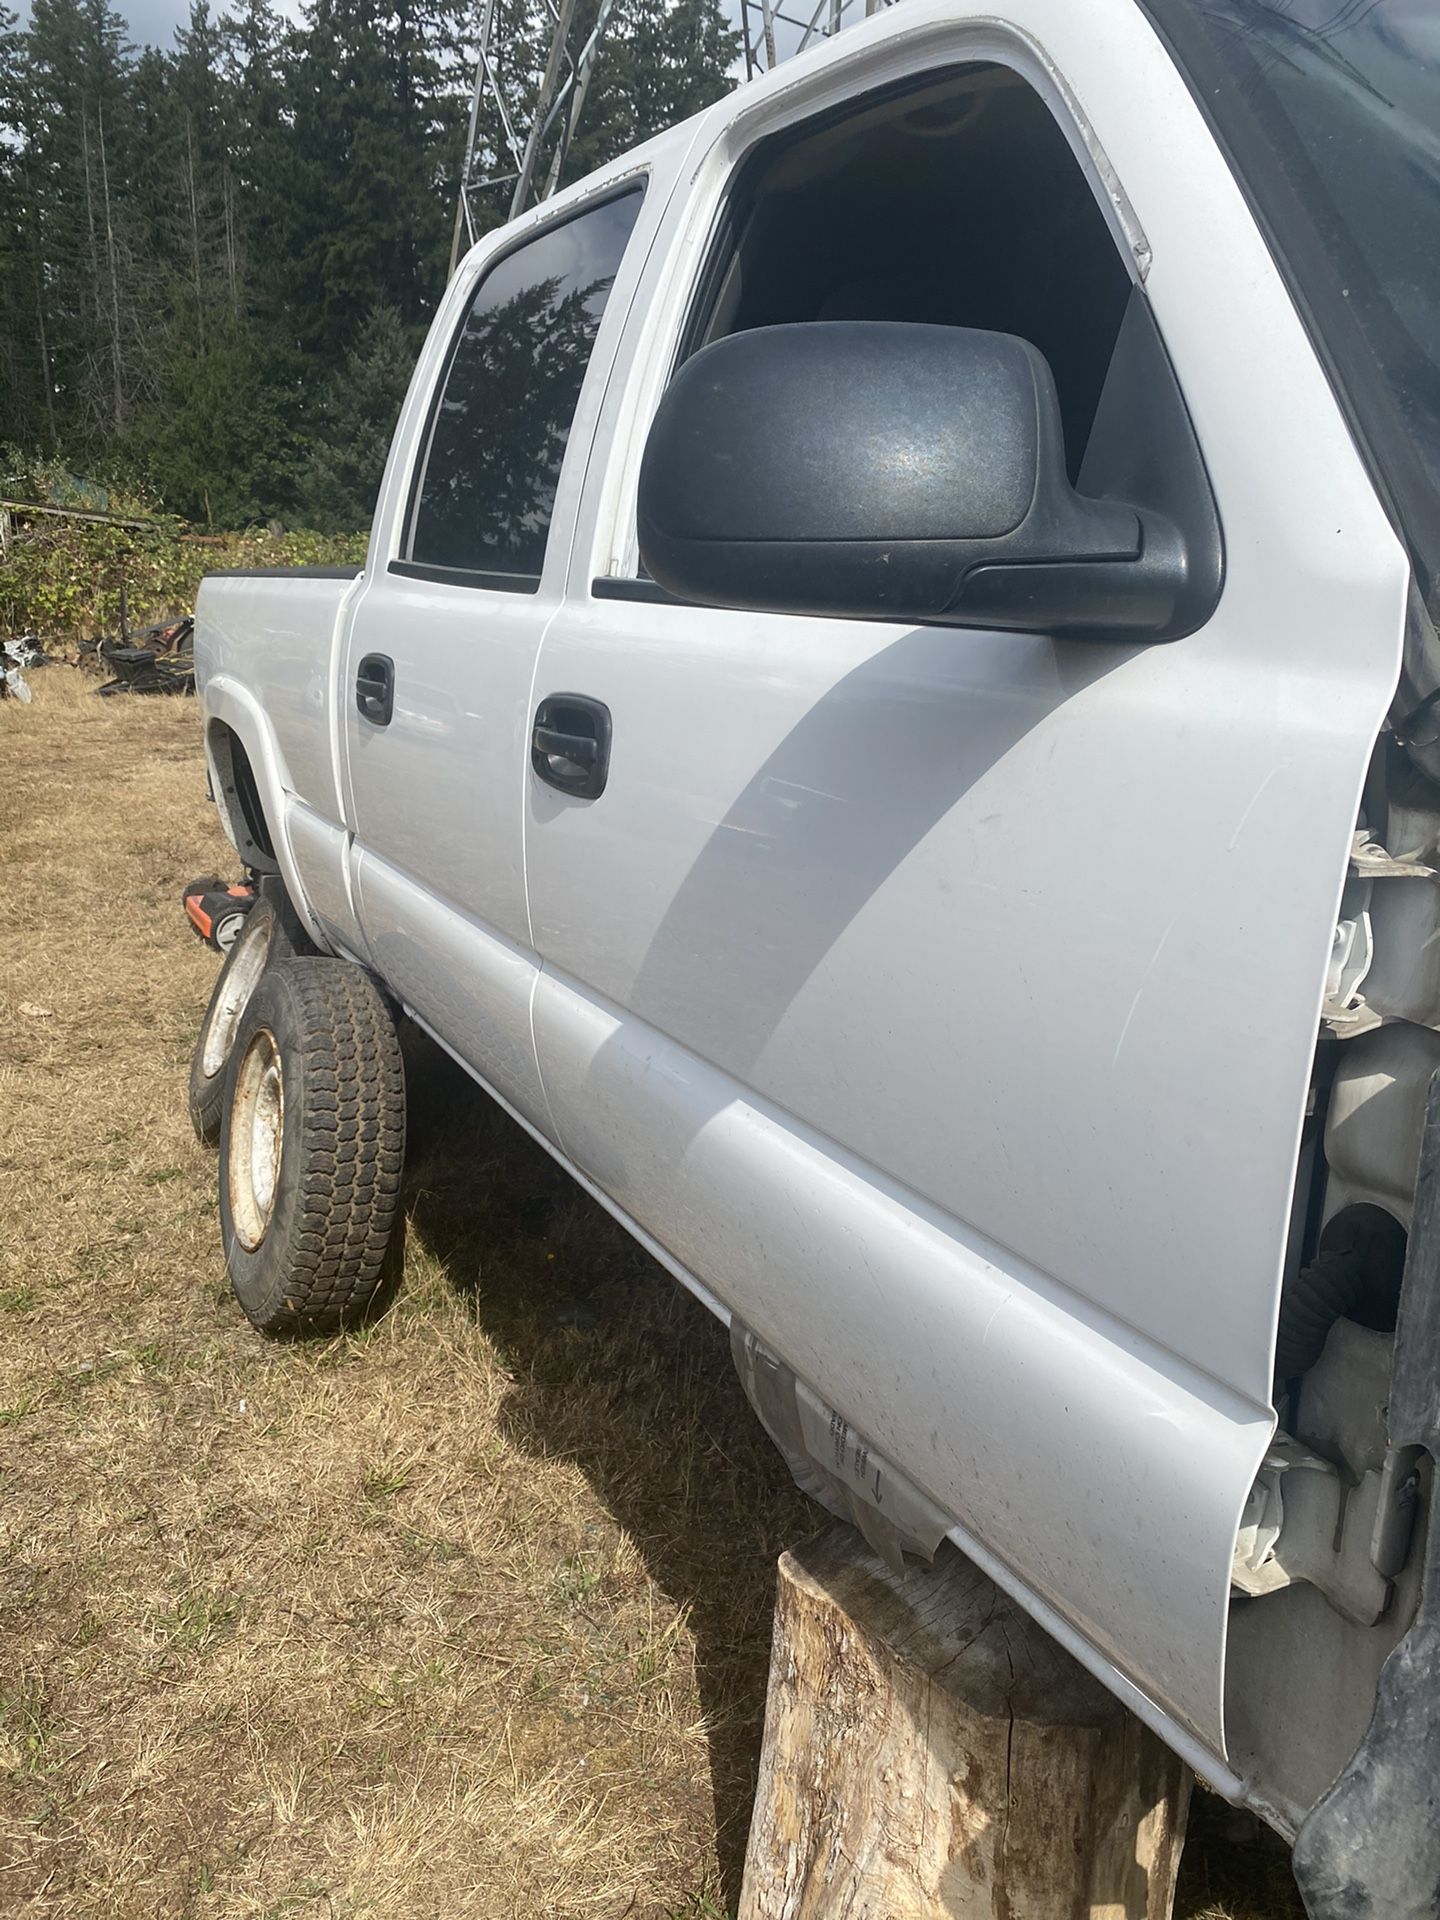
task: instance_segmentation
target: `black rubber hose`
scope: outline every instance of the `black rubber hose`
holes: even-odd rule
[[[1275,1373],[1280,1383],[1305,1374],[1320,1357],[1331,1328],[1340,1317],[1355,1319],[1366,1325],[1392,1324],[1404,1262],[1405,1230],[1380,1209],[1367,1207],[1342,1216],[1331,1224],[1316,1260],[1298,1273],[1282,1299],[1278,1330]]]

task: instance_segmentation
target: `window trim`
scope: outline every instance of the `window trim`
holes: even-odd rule
[[[387,571],[392,575],[439,584],[452,585],[494,591],[533,594],[540,590],[542,576],[535,574],[448,568],[434,564],[413,562],[399,558],[389,560]]]
[[[671,593],[654,580],[646,576],[596,575],[591,582],[591,594],[594,599],[626,601],[673,606],[683,606],[691,604]]]
[[[649,171],[629,175],[518,234],[485,260],[473,282],[468,286],[441,367],[427,400],[424,421],[412,461],[399,528],[399,551],[389,559],[387,571],[397,575],[482,590],[533,593],[540,591],[542,574],[499,570],[447,568],[411,558],[424,476],[429,461],[443,397],[477,295],[496,270],[524,248],[584,216],[626,196],[636,196],[640,203],[631,232],[632,238],[649,188]],[[546,527],[542,566],[549,559],[551,521]],[[605,319],[602,313],[596,336],[596,345]],[[589,377],[589,360],[581,384]],[[568,432],[567,443],[562,462],[569,452]]]

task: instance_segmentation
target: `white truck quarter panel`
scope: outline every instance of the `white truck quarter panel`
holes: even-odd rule
[[[248,689],[262,704],[286,771],[288,788],[323,818],[338,824],[344,819],[333,741],[332,677],[340,614],[356,580],[278,572],[213,576],[203,583],[197,607],[196,655],[197,679],[202,695],[211,677],[225,676]]]
[[[1190,639],[1150,648],[588,600],[589,575],[626,550],[627,487],[739,140],[717,109],[695,193],[653,263],[605,411],[616,423],[616,459],[591,471],[568,600],[545,633],[536,685],[604,700],[614,717],[609,787],[593,805],[531,785],[526,850],[533,937],[548,970],[536,993],[540,1067],[565,1149],[931,1495],[1218,1756],[1229,1561],[1235,1526],[1268,1433],[1273,1328],[1299,1135],[1334,918],[1364,771],[1397,678],[1407,567],[1272,261],[1187,89],[1132,0],[1015,0],[967,28],[964,7],[913,0],[777,74],[740,104],[747,141],[771,132],[848,70],[858,93],[906,54],[914,71],[1006,50],[1031,75],[1057,74],[1082,110],[1149,246],[1147,290],[1194,418],[1225,526],[1227,579],[1217,613]]]
[[[315,811],[295,801],[293,781],[268,716],[246,682],[234,672],[216,673],[201,664],[202,634],[206,625],[203,594],[197,624],[197,686],[203,699],[207,725],[218,722],[242,744],[252,769],[264,815],[271,834],[275,859],[289,895],[316,941],[327,945],[327,930],[311,903],[312,890],[322,898],[334,896],[336,886],[344,887],[343,872],[331,872],[331,863],[343,856],[344,835]],[[214,785],[225,828],[235,842],[235,823],[227,819],[220,783]],[[213,781],[218,773],[210,736],[207,730],[207,764]],[[300,847],[292,841],[292,828],[301,819]]]

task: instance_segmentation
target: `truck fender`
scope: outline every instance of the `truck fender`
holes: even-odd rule
[[[281,874],[291,902],[317,945],[328,951],[329,944],[310,904],[297,867],[289,831],[287,800],[294,790],[282,752],[268,718],[253,694],[231,676],[222,674],[208,680],[203,691],[205,753],[212,792],[225,833],[248,866]],[[246,792],[247,770],[251,792]]]

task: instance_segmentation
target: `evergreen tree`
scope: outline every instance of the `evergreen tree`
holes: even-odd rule
[[[279,17],[268,0],[242,0],[238,11],[221,16],[218,30],[220,71],[226,126],[227,161],[231,176],[230,211],[241,261],[272,262],[278,255],[269,241],[276,224],[266,213],[285,189],[285,68],[290,53]]]
[[[369,524],[391,438],[414,366],[418,344],[415,330],[406,328],[393,306],[374,309],[362,327],[355,347],[330,385],[317,415],[304,491],[305,517],[321,530],[350,530]]]
[[[239,0],[220,18],[196,0],[171,49],[134,52],[110,0],[36,0],[24,30],[0,0],[0,438],[75,468],[133,466],[174,510],[222,525],[281,516],[360,526],[368,518],[390,433],[420,339],[444,288],[474,55],[478,0],[308,0],[299,26],[285,23],[270,0]],[[722,94],[737,47],[716,0],[618,0],[566,171],[571,179]],[[497,0],[500,79],[516,126],[529,123],[552,21],[544,0]],[[512,172],[515,163],[498,116],[488,111],[477,128],[481,171]],[[598,0],[582,0],[571,45],[583,44]],[[504,219],[510,192],[500,191],[488,218]],[[549,181],[553,130],[537,178]]]
[[[15,14],[0,4],[0,444],[53,443],[54,434],[45,418],[45,380],[35,339],[40,268],[32,198],[28,195],[30,159],[27,135],[23,49]]]
[[[444,190],[445,157],[460,136],[463,105],[448,56],[458,41],[457,24],[446,0],[312,0],[290,73],[288,147],[291,174],[288,195],[277,215],[284,238],[281,284],[299,345],[324,356],[328,371],[356,340],[367,316],[376,306],[392,306],[405,326],[427,321],[443,285],[451,212]]]
[[[149,408],[130,439],[129,451],[157,481],[167,506],[191,519],[220,528],[246,527],[293,508],[305,450],[292,395],[274,378],[274,364],[262,338],[242,323],[221,315],[202,349],[194,343],[174,356],[161,404]]]
[[[176,183],[188,304],[192,303],[197,334],[203,346],[208,326],[220,315],[239,316],[242,281],[230,145],[233,136],[220,68],[222,37],[203,0],[191,0],[189,23],[178,29],[169,83],[169,177]]]
[[[740,51],[740,36],[729,27],[717,0],[618,0],[606,34],[566,168],[566,179],[573,179],[710,105],[731,89],[729,73]]]
[[[130,81],[131,54],[120,17],[102,0],[36,0],[24,39],[27,190],[34,194],[44,249],[43,283],[52,387],[66,438],[83,450],[123,436],[143,358],[136,241],[130,217],[128,184],[134,173]]]

